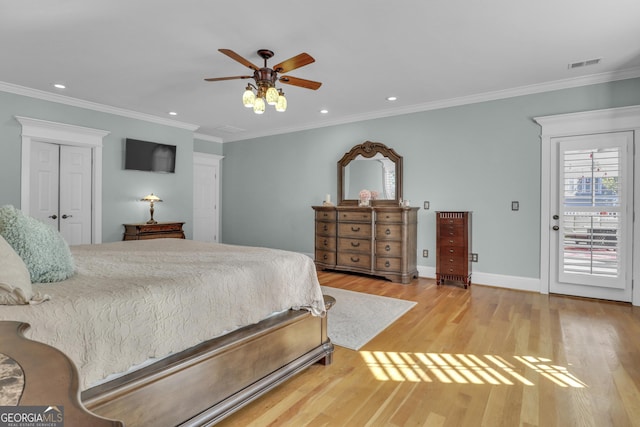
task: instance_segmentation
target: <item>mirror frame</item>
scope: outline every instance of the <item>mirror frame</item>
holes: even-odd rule
[[[353,205],[358,206],[360,200],[354,199],[344,199],[345,194],[344,190],[344,178],[346,166],[359,155],[361,155],[366,158],[371,158],[378,154],[388,158],[395,163],[396,183],[395,200],[387,199],[382,200],[380,199],[371,201],[372,205],[385,206],[399,206],[400,200],[402,200],[402,192],[403,188],[402,183],[403,176],[402,157],[394,150],[379,142],[365,141],[364,143],[356,145],[337,162],[338,182],[338,205]]]

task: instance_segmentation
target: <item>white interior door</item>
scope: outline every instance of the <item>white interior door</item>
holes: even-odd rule
[[[90,147],[68,146],[35,141],[31,143],[30,188],[29,214],[59,230],[69,245],[91,244],[92,217],[91,213],[92,205],[92,155]]]
[[[551,222],[549,291],[553,293],[631,302],[632,290],[632,213],[633,175],[632,162],[633,132],[615,132],[599,134],[552,138],[552,163],[556,168],[556,173],[552,175],[550,211]]]
[[[220,157],[201,153],[194,153],[194,191],[193,222],[193,240],[212,242],[218,242],[218,220],[219,216],[218,209],[219,200],[218,189],[218,174]]]
[[[59,229],[67,242],[71,245],[91,243],[91,199],[92,195],[91,188],[92,160],[91,149],[87,147],[73,146],[60,146],[60,175],[59,184],[60,188],[59,205]]]
[[[59,145],[40,142],[33,142],[31,148],[31,152],[30,183],[32,188],[29,195],[30,199],[30,216],[50,225],[59,230]]]

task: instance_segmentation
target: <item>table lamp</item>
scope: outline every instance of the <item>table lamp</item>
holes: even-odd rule
[[[149,202],[150,204],[150,220],[146,222],[148,223],[146,224],[157,224],[157,220],[156,222],[153,217],[154,211],[154,202],[162,202],[162,200],[157,196],[152,193],[144,197],[140,200],[142,201]]]

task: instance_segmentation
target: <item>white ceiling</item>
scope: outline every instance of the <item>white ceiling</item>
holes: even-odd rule
[[[224,142],[490,99],[597,82],[640,76],[640,1],[636,0],[405,0],[243,1],[215,0],[1,0],[0,5],[0,90],[59,100],[63,102],[121,113],[135,112],[145,117],[196,125],[196,133]],[[205,82],[203,78],[252,74],[249,69],[216,51],[220,48],[231,49],[260,67],[262,61],[255,52],[264,47],[276,53],[269,66],[305,51],[317,61],[287,74],[297,77],[324,83],[317,92],[283,84],[290,108],[282,114],[270,107],[260,116],[243,107],[240,100],[247,80]],[[569,63],[602,57],[599,65],[569,69]],[[51,86],[58,81],[68,86],[61,91]],[[399,100],[391,103],[384,98],[395,95]],[[179,113],[174,117],[167,115],[170,110]],[[243,130],[228,133],[229,127]],[[318,113],[325,107],[329,114]]]

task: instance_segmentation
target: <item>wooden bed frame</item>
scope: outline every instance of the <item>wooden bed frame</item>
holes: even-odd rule
[[[0,322],[0,352],[17,361],[24,371],[25,385],[19,406],[36,405],[63,405],[66,426],[195,426],[212,425],[314,363],[319,362],[328,365],[332,362],[333,346],[327,335],[327,319],[313,316],[305,310],[290,310],[168,357],[131,373],[78,393],[78,370],[63,353],[47,345],[26,339],[22,334],[30,325],[18,322]]]

